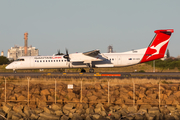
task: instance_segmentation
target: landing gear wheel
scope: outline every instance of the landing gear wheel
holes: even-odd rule
[[[89,69],[89,73],[94,73],[94,69]]]
[[[84,73],[87,71],[85,69],[81,69],[81,72]]]

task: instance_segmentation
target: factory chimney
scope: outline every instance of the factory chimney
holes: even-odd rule
[[[110,45],[108,47],[108,53],[113,53],[113,47],[114,46]]]
[[[28,42],[27,39],[28,41],[28,33],[26,33],[28,32],[24,33],[24,41],[25,39],[24,44],[24,56],[27,56],[27,48],[28,44],[27,46]]]

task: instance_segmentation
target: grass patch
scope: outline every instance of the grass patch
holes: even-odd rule
[[[166,84],[173,84],[173,82],[169,81],[169,82],[165,80],[164,80],[162,81],[161,82],[161,83]]]

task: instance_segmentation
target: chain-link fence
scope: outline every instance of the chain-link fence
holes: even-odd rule
[[[130,105],[134,105],[132,106],[138,105],[149,104],[154,106],[169,105],[176,105],[180,103],[180,86],[178,82],[174,84],[169,82],[157,80],[157,83],[144,83],[138,82],[134,79],[127,80],[126,82],[121,82],[121,80],[116,81],[112,80],[105,79],[100,81],[96,80],[78,79],[69,79],[65,80],[54,78],[50,79],[42,78],[35,79],[28,77],[25,79],[16,79],[4,77],[4,78],[0,80],[0,102],[11,102],[16,103],[25,104],[32,108],[41,107],[54,103],[67,103],[72,102],[79,103],[88,103],[90,106],[98,103],[122,105],[123,104]]]

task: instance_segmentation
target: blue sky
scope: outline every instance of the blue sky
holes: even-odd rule
[[[111,1],[107,0],[76,0],[72,1],[52,0],[54,1],[46,0],[33,0],[25,1],[21,0],[17,1],[0,1],[0,50],[3,50],[7,56],[7,50],[14,45],[24,46],[24,33],[29,32],[28,41],[28,45],[31,45],[39,49],[39,55],[53,55],[59,48],[64,53],[66,47],[69,51],[69,53],[80,52],[84,52],[95,49],[99,49],[102,53],[107,51],[108,45],[112,45],[115,52],[122,52],[137,49],[144,48],[148,46],[155,34],[153,30],[162,29],[174,29],[174,32],[169,43],[168,47],[171,56],[177,57],[180,53],[179,41],[180,31],[180,1],[178,0],[151,1],[135,0],[115,0]]]

